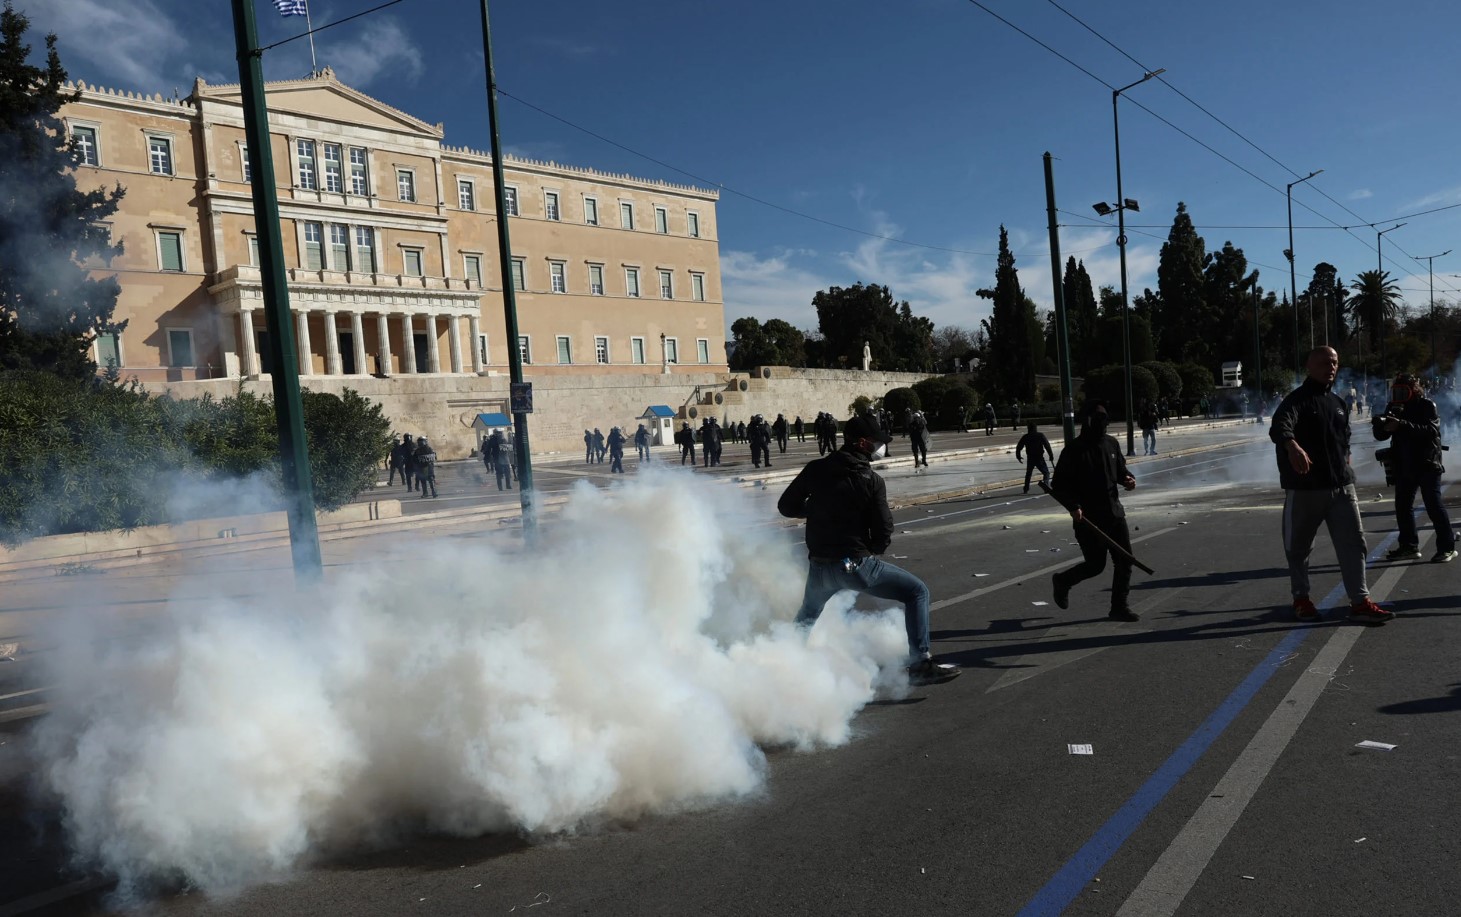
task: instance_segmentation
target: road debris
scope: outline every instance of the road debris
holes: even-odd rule
[[[1093,744],[1068,744],[1068,753],[1072,755],[1094,755]]]
[[[1398,745],[1384,743],[1372,740],[1365,740],[1358,743],[1355,747],[1387,751],[1395,749]]]

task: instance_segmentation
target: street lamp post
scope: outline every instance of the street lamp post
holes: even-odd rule
[[[1383,295],[1381,301],[1376,304],[1380,348],[1381,370],[1381,380],[1388,380],[1388,375],[1386,345],[1386,322],[1383,313]],[[1403,222],[1384,230],[1377,230],[1377,283],[1376,294],[1383,294],[1380,283],[1383,272],[1382,263],[1383,261],[1381,243],[1383,235],[1400,228],[1407,224]]]
[[[1132,385],[1132,369],[1129,326],[1129,301],[1125,246],[1127,241],[1124,230],[1124,209],[1140,210],[1135,203],[1124,198],[1121,171],[1119,132],[1119,98],[1122,93],[1165,72],[1165,68],[1147,72],[1140,80],[1112,91],[1113,119],[1117,188],[1118,242],[1122,295],[1122,316],[1125,407],[1127,426],[1127,456],[1134,456],[1134,411]]]
[[[1292,209],[1292,188],[1311,179],[1325,170],[1319,169],[1302,178],[1288,184],[1286,190],[1289,246],[1284,253],[1290,265],[1292,318],[1293,330],[1294,365],[1296,374],[1303,371],[1299,353],[1298,310],[1296,287]]]
[[[1435,259],[1450,254],[1452,250],[1448,250],[1437,255],[1421,256],[1415,256],[1415,260],[1424,260],[1428,262],[1430,289],[1431,354],[1433,377],[1439,377],[1439,364],[1436,347],[1437,343],[1436,330],[1436,313],[1434,291],[1434,274],[1433,263]]]

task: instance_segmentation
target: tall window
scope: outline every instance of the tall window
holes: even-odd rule
[[[521,362],[524,364],[531,364],[531,344],[529,336],[523,335],[518,337],[518,343]]]
[[[584,202],[585,224],[597,226],[599,223],[597,200],[591,197],[585,197]]]
[[[80,162],[85,165],[98,166],[99,160],[96,129],[93,127],[73,126],[71,132],[75,148],[80,158]]]
[[[658,271],[659,278],[660,294],[662,299],[673,299],[673,287],[672,272],[667,270]]]
[[[634,223],[633,204],[630,202],[620,202],[621,227],[625,229],[634,229]]]
[[[172,146],[170,138],[150,136],[148,140],[150,171],[154,174],[173,175]]]
[[[553,293],[566,293],[565,262],[555,261],[550,263],[551,288]]]
[[[184,270],[181,241],[182,233],[174,231],[158,232],[159,256],[160,270],[172,272],[180,272]]]
[[[252,266],[260,266],[259,243],[257,235],[251,233],[247,235],[247,241],[249,257],[249,264]]]
[[[404,272],[406,276],[418,277],[423,276],[423,250],[414,248],[403,248],[403,257]]]
[[[503,190],[506,208],[506,214],[510,216],[519,216],[518,195],[517,188],[510,186],[504,186]]]
[[[630,297],[640,297],[639,278],[639,273],[637,269],[633,268],[625,268],[626,282],[626,295]]]
[[[246,144],[239,145],[241,163],[242,177],[243,181],[247,183],[252,181],[251,170],[251,165],[248,148]]]
[[[595,336],[595,358],[597,363],[602,364],[609,364],[609,341],[608,337],[602,336]]]
[[[709,357],[709,343],[708,339],[697,339],[697,352],[698,362],[702,364],[707,364],[710,362]]]
[[[545,191],[545,218],[554,221],[560,220],[559,196],[557,192]]]
[[[588,268],[590,290],[593,295],[604,295],[604,288],[603,269],[602,265],[590,264]]]
[[[323,240],[322,224],[315,222],[305,222],[304,227],[305,253],[305,268],[312,270],[320,270],[323,266],[322,244]]]
[[[631,359],[634,364],[643,364],[646,362],[645,351],[645,340],[641,337],[631,337]]]
[[[517,291],[525,291],[525,263],[523,259],[519,258],[513,258],[511,262],[511,273],[513,289]]]
[[[330,224],[330,268],[337,271],[347,271],[351,269],[350,256],[350,232],[347,224]]]
[[[121,368],[120,339],[119,334],[114,332],[102,332],[97,334],[96,341],[96,357],[99,368]]]
[[[351,193],[358,195],[369,195],[369,190],[367,163],[367,152],[365,148],[359,147],[351,147],[349,151],[351,178]]]
[[[481,268],[481,259],[480,255],[470,254],[464,256],[464,273],[467,280],[475,287],[480,289],[482,285]]]
[[[399,200],[405,202],[416,202],[416,195],[414,177],[414,173],[409,170],[397,170],[398,196]]]
[[[690,275],[692,286],[692,299],[695,301],[704,301],[704,275],[699,273],[692,273]]]
[[[475,198],[475,190],[474,183],[470,180],[462,179],[458,179],[458,184],[459,206],[461,210],[468,211],[476,211]]]
[[[324,175],[324,190],[333,193],[343,193],[343,173],[342,150],[339,144],[325,143],[323,147]]]
[[[167,329],[167,336],[169,351],[169,367],[191,367],[195,365],[192,331],[188,329]]]
[[[668,362],[672,364],[678,363],[678,343],[676,338],[667,338],[665,341],[665,357]]]
[[[557,361],[561,364],[572,364],[571,345],[571,339],[567,336],[557,336],[556,340],[557,350]]]
[[[480,361],[484,367],[489,364],[489,355],[488,336],[485,334],[479,334],[477,344]]]
[[[655,220],[656,232],[663,234],[668,233],[667,218],[667,210],[662,207],[655,207]]]
[[[693,238],[700,238],[700,232],[699,217],[698,213],[692,211],[687,214],[688,231],[688,235]]]
[[[318,185],[315,156],[315,145],[313,141],[300,138],[297,142],[298,182],[300,188],[308,190],[316,190]]]
[[[374,249],[374,231],[372,227],[359,226],[355,228],[356,264],[358,270],[372,273],[377,270]]]

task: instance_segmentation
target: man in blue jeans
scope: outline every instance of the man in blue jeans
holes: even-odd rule
[[[941,683],[960,675],[959,667],[936,661],[930,653],[928,588],[918,577],[877,557],[889,548],[894,527],[883,480],[872,470],[870,462],[882,456],[891,437],[871,415],[856,415],[845,424],[843,448],[805,465],[777,502],[782,516],[806,519],[806,541],[811,561],[803,601],[795,621],[801,626],[812,627],[826,603],[837,592],[848,589],[903,603],[910,657],[909,681],[917,686]]]

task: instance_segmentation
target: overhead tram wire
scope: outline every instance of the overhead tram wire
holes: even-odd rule
[[[1278,159],[1231,125],[1183,92],[1176,86],[1159,76],[1157,80],[1174,91],[1183,99],[1233,134],[1269,160],[1298,178],[1300,173]],[[1407,219],[1399,216],[1393,220],[1368,221],[1349,207],[1331,196],[1316,184],[1310,184],[1315,191],[1360,222],[1353,226],[1343,226],[1300,202],[1301,205],[1344,230],[1368,248],[1368,241],[1349,231],[1362,226],[1373,229],[1380,224]],[[1051,5],[1144,71],[1151,69],[1079,17],[1071,12],[1055,0],[1045,0]],[[1414,259],[1402,246],[1392,240],[1392,244],[1407,257]],[[1392,258],[1391,263],[1400,268],[1404,266]],[[1424,213],[1437,212],[1450,207],[1442,207]],[[1452,288],[1451,292],[1461,292]]]
[[[530,109],[612,146],[706,185],[781,212],[837,229],[880,240],[907,246],[936,251],[985,257],[998,257],[997,253],[973,251],[933,245],[888,236],[844,225],[774,203],[701,176],[629,147],[612,139],[573,122],[509,92],[498,86],[498,93]]]
[[[315,34],[376,12],[405,1],[406,0],[386,0],[388,1],[371,8],[341,19],[313,28],[290,37],[258,49],[260,53]]]

